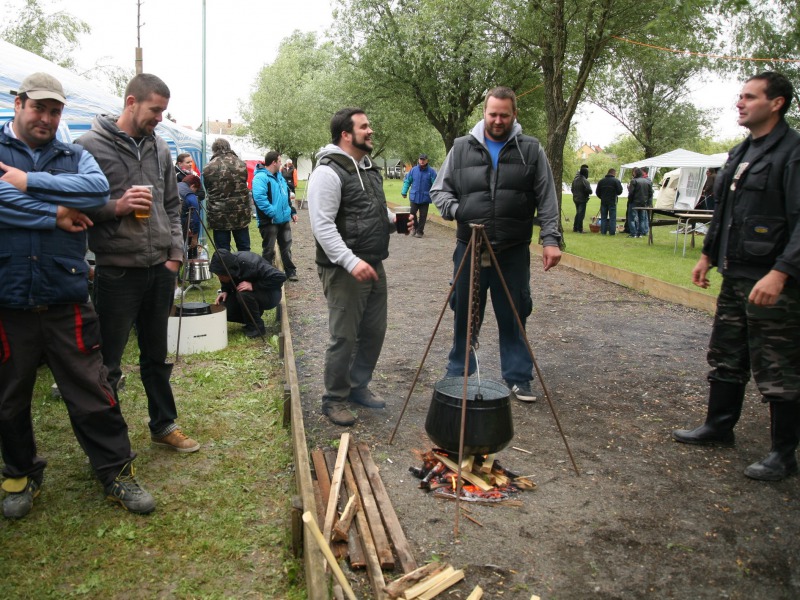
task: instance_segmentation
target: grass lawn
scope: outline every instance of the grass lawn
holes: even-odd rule
[[[157,510],[149,516],[133,515],[107,501],[72,433],[62,400],[50,397],[51,374],[45,366],[40,370],[33,399],[33,415],[40,455],[49,460],[41,493],[28,517],[16,522],[0,518],[0,566],[0,598],[276,598],[297,599],[305,597],[300,562],[289,555],[290,498],[294,488],[293,458],[289,432],[282,427],[283,373],[277,350],[275,310],[267,312],[268,342],[245,339],[239,324],[229,324],[229,347],[216,353],[182,356],[173,371],[172,382],[178,405],[180,426],[203,445],[199,452],[183,455],[150,446],[146,400],[138,372],[138,352],[132,335],[123,363],[128,382],[120,398],[136,458],[137,478],[156,498]],[[206,301],[213,300],[219,283],[214,279],[203,283]],[[253,225],[251,240],[257,248],[261,240]],[[200,292],[191,291],[188,300],[200,301]]]
[[[562,215],[566,252],[601,263],[644,275],[683,287],[715,296],[719,293],[721,279],[714,270],[710,274],[711,285],[706,291],[691,284],[691,271],[699,258],[704,237],[700,234],[695,237],[695,249],[690,246],[691,238],[687,239],[686,257],[683,256],[683,233],[678,236],[677,250],[675,251],[676,225],[657,226],[653,228],[653,245],[649,245],[646,238],[633,239],[619,233],[613,237],[603,236],[598,233],[589,233],[589,224],[593,216],[597,215],[600,205],[599,199],[594,197],[588,202],[584,227],[585,234],[576,234],[572,232],[575,210],[571,195],[564,194],[562,201]],[[618,218],[623,217],[627,198],[620,198],[618,205]]]

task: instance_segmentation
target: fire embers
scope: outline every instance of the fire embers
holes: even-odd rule
[[[469,456],[463,462],[461,472],[462,483],[460,500],[477,503],[487,503],[520,504],[512,496],[523,490],[532,490],[537,486],[528,478],[519,476],[505,469],[494,459],[494,455],[487,456]],[[421,455],[423,464],[422,468],[412,467],[408,470],[420,480],[419,488],[432,492],[437,497],[455,499],[457,491],[458,456],[441,449],[436,449]]]

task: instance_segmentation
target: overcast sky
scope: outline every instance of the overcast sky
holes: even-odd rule
[[[240,120],[239,105],[246,101],[259,70],[274,59],[281,40],[296,29],[324,34],[333,24],[329,0],[244,1],[240,0],[206,0],[206,114],[210,120]],[[141,5],[141,42],[144,70],[160,76],[171,89],[170,112],[179,124],[198,127],[202,121],[202,0],[144,0]],[[41,0],[46,12],[63,10],[87,22],[92,28],[92,35],[81,38],[81,49],[75,61],[86,69],[99,61],[133,69],[137,42],[137,0]],[[723,82],[715,85],[696,86],[694,99],[702,108],[713,108],[717,112],[716,137],[729,138],[742,131],[735,123],[736,115],[733,106],[740,84],[736,82]],[[605,146],[624,130],[599,108],[588,106],[582,108],[576,120],[580,140]],[[5,16],[22,5],[24,0],[0,0]]]

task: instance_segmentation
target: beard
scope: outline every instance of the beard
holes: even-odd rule
[[[485,122],[485,132],[488,133],[491,138],[498,141],[505,141],[509,136],[513,128],[513,120],[507,127],[502,124],[495,124],[490,126],[489,124]]]
[[[365,137],[361,138],[354,136],[352,144],[355,147],[369,155],[372,153],[373,147],[371,140]]]

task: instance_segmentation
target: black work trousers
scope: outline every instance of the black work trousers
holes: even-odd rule
[[[9,478],[40,477],[47,462],[38,456],[33,428],[31,405],[37,370],[43,359],[50,368],[64,400],[73,430],[99,480],[106,486],[112,482],[124,465],[136,456],[131,449],[127,426],[107,379],[107,373],[102,361],[98,318],[91,304],[51,305],[38,311],[0,308],[0,446],[4,463],[3,475]]]

